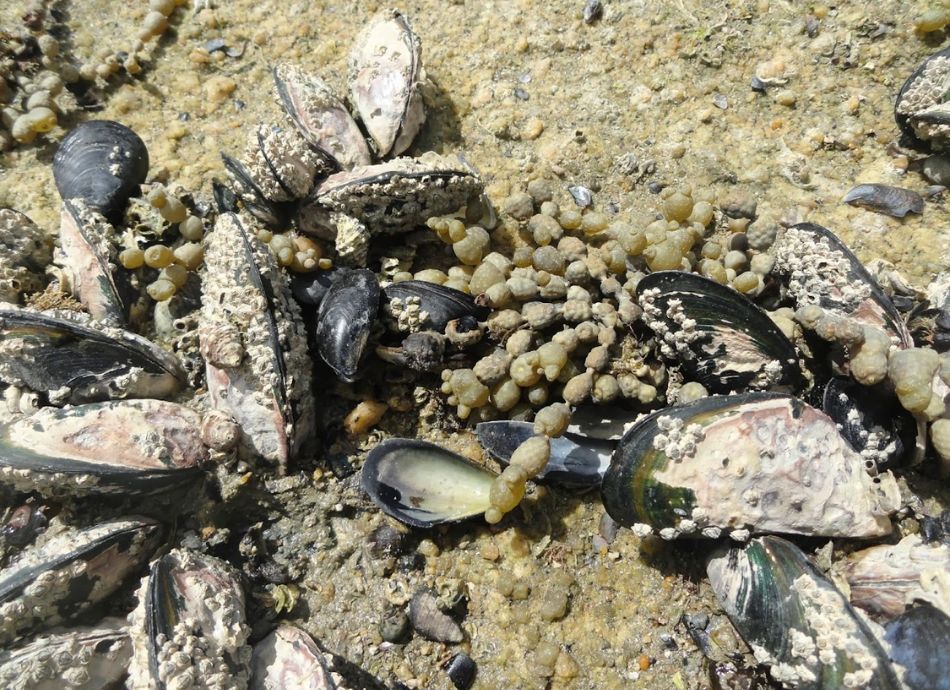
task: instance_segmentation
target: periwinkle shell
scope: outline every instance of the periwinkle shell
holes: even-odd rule
[[[108,120],[93,120],[79,124],[64,138],[53,159],[53,175],[62,200],[82,199],[87,205],[101,214],[112,223],[119,222],[129,198],[137,193],[140,185],[144,182],[149,168],[149,156],[144,142],[133,130],[117,122]]]
[[[321,302],[317,317],[316,338],[318,351],[321,357],[340,379],[352,383],[356,378],[360,362],[379,308],[380,290],[375,274],[367,269],[357,269],[346,273],[328,289]]]

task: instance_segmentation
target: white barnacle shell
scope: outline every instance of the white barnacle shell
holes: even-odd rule
[[[425,119],[425,111],[420,87],[425,77],[421,62],[421,44],[405,16],[396,9],[384,9],[375,15],[357,37],[349,62],[349,76],[352,98],[367,131],[372,138],[379,156],[398,155],[407,149],[418,132]]]

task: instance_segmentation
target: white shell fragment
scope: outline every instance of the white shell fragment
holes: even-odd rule
[[[256,237],[256,232],[247,230],[236,214],[220,215],[207,242],[199,327],[200,350],[206,361],[206,377],[212,406],[232,417],[241,427],[247,451],[284,466],[308,440],[314,429],[314,408],[310,389],[311,365],[299,309],[291,296],[287,276],[279,268],[273,255]]]
[[[641,420],[622,438],[602,483],[604,505],[611,517],[622,525],[644,524],[658,531],[661,537],[670,539],[687,535],[717,537],[728,531],[738,539],[755,532],[868,538],[889,534],[893,528],[888,515],[900,505],[895,479],[886,472],[873,479],[864,471],[864,461],[841,437],[833,421],[819,411],[790,396],[758,393],[711,397],[661,410]]]
[[[200,438],[200,414],[178,404],[150,399],[96,403],[64,408],[44,408],[27,417],[0,424],[0,482],[13,485],[17,489],[52,494],[120,493],[126,494],[156,491],[172,487],[200,475],[200,465],[207,459],[207,451]]]
[[[103,522],[95,526],[79,530],[71,529],[57,534],[24,553],[18,560],[0,572],[0,643],[7,643],[24,632],[42,625],[49,626],[70,620],[89,607],[103,600],[121,586],[126,578],[143,565],[157,547],[162,534],[161,526],[149,518],[131,517]]]
[[[95,628],[78,628],[37,638],[23,646],[0,653],[0,686],[7,690],[104,690],[115,687],[126,676],[131,654],[131,643],[123,620],[107,619]]]
[[[310,636],[300,628],[289,624],[282,624],[254,647],[251,663],[252,674],[248,690],[280,690],[292,688],[296,690],[334,690],[340,686],[334,674],[330,671],[324,655]]]
[[[371,162],[370,152],[363,137],[351,115],[322,79],[306,73],[297,66],[284,63],[274,67],[274,79],[278,100],[307,143],[341,168],[347,170],[356,166],[367,165]]]
[[[425,111],[420,87],[425,78],[421,62],[421,43],[412,30],[407,18],[398,10],[386,9],[376,14],[357,36],[349,63],[349,76],[352,98],[367,131],[374,142],[378,156],[399,155],[408,148],[425,120]]]
[[[251,648],[246,644],[249,631],[245,618],[245,601],[238,574],[228,563],[214,557],[177,548],[154,562],[139,591],[139,606],[129,615],[130,633],[133,643],[133,654],[128,685],[129,690],[154,690],[158,688],[188,688],[192,690],[244,690],[247,686]]]

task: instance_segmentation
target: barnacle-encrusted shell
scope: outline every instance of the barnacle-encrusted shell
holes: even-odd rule
[[[707,571],[713,590],[720,604],[752,650],[757,662],[768,665],[771,676],[784,687],[814,690],[821,689],[854,688],[899,690],[901,686],[886,654],[868,627],[826,577],[791,543],[776,537],[755,538],[742,548],[721,548],[708,560]]]
[[[117,122],[105,120],[91,120],[76,125],[62,141],[53,159],[53,172],[57,188],[63,201],[80,199],[91,209],[100,213],[113,223],[119,220],[129,199],[144,181],[149,167],[149,157],[144,142],[129,128]]]
[[[901,88],[895,103],[895,118],[899,126],[914,147],[944,149],[950,146],[950,67],[950,48],[945,48],[928,58],[914,71]]]
[[[602,494],[606,511],[622,525],[657,529],[665,539],[694,533],[716,538],[724,530],[732,530],[734,536],[756,532],[855,537],[881,536],[892,532],[888,513],[897,509],[897,487],[893,477],[886,473],[873,480],[864,470],[862,459],[848,446],[828,417],[794,397],[760,393],[705,398],[661,410],[636,423],[622,438],[603,481]]]
[[[296,66],[285,63],[274,67],[274,80],[278,99],[300,133],[313,148],[341,168],[346,169],[369,164],[371,159],[368,147],[354,120],[344,106],[323,81],[317,77],[306,73]]]
[[[410,280],[389,284],[383,288],[386,299],[384,307],[387,313],[396,323],[399,330],[410,331],[430,329],[444,334],[449,321],[463,317],[471,317],[483,322],[490,313],[490,309],[476,304],[472,296],[458,290],[434,283],[417,280]]]
[[[50,238],[25,215],[12,209],[0,208],[0,302],[19,303],[21,295],[42,290],[46,283],[44,271],[51,258],[52,243]]]
[[[645,323],[657,334],[662,354],[678,363],[689,375],[714,392],[726,392],[794,385],[800,381],[801,375],[794,346],[769,317],[746,297],[731,289],[699,275],[677,271],[660,271],[644,277],[637,286],[637,292]]]
[[[84,324],[77,318],[13,307],[0,308],[0,381],[47,394],[52,404],[75,404],[115,398],[167,398],[175,394],[185,381],[186,375],[177,358],[143,337],[125,330]]]
[[[23,646],[0,653],[0,686],[7,690],[101,690],[114,687],[126,676],[131,654],[131,642],[123,620],[107,619],[94,628],[78,628],[38,638]]]
[[[206,249],[199,331],[202,353],[223,353],[206,361],[206,376],[212,405],[235,419],[241,427],[244,440],[252,453],[284,465],[308,440],[314,428],[314,409],[310,390],[311,366],[299,310],[291,296],[287,277],[278,267],[272,253],[244,225],[244,221],[232,212],[218,217]],[[226,337],[225,345],[216,341]]]
[[[420,88],[425,76],[421,63],[421,42],[413,32],[405,15],[395,9],[383,9],[370,20],[357,37],[349,60],[349,78],[353,100],[368,133],[376,144],[377,156],[398,155],[408,148],[425,120],[425,111]]]
[[[368,227],[372,233],[388,233],[403,232],[425,222],[428,218],[453,212],[482,191],[482,181],[455,156],[442,156],[428,151],[418,158],[399,158],[377,165],[363,166],[331,175],[318,186],[310,200],[301,210],[299,221],[304,231],[333,238],[335,229],[330,217],[335,212],[355,217]]]
[[[247,685],[251,649],[247,644],[249,629],[245,621],[245,601],[238,574],[228,563],[214,557],[177,548],[152,563],[149,575],[144,579],[138,594],[138,606],[129,617],[133,654],[128,685],[130,690],[170,690],[174,688],[188,688],[192,690],[243,690]]]
[[[94,319],[108,325],[120,326],[124,324],[126,316],[126,308],[115,279],[117,251],[115,230],[105,218],[81,200],[65,200],[61,216],[60,235],[61,256],[57,256],[57,261],[67,273],[72,294],[79,300]]]
[[[319,172],[328,172],[323,161],[307,144],[301,135],[294,129],[265,124],[260,124],[250,135],[245,151],[245,170],[265,198],[274,202],[288,202],[306,197],[312,189],[315,178]]]
[[[777,275],[788,276],[788,291],[798,307],[817,305],[836,315],[849,317],[863,324],[882,329],[901,347],[911,347],[912,340],[901,316],[894,305],[851,251],[829,229],[810,223],[800,223],[787,229],[772,247],[775,263],[774,270]]]
[[[146,399],[97,403],[64,408],[44,408],[29,416],[0,424],[0,483],[10,484],[19,489],[47,494],[72,493],[119,493],[124,494],[158,491],[198,477],[207,453],[199,434],[200,417],[196,412],[175,403]]]
[[[24,552],[18,560],[0,572],[0,643],[7,643],[24,632],[42,625],[53,625],[69,620],[90,606],[101,601],[117,589],[127,577],[144,564],[158,545],[163,532],[161,526],[150,518],[130,517],[108,521],[80,530],[67,530],[48,539],[41,545]]]
[[[254,646],[251,663],[252,674],[248,690],[281,690],[292,688],[296,690],[335,690],[340,687],[338,677],[330,670],[323,653],[308,634],[296,626],[284,623]]]

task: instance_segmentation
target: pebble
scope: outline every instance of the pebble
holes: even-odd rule
[[[394,610],[387,614],[381,622],[379,627],[380,635],[385,641],[398,644],[407,641],[410,631],[410,622],[408,617],[402,610]]]
[[[430,640],[439,642],[458,643],[464,641],[464,633],[454,620],[439,609],[437,597],[430,590],[421,590],[412,597],[409,608],[409,619],[414,629],[421,635]]]

